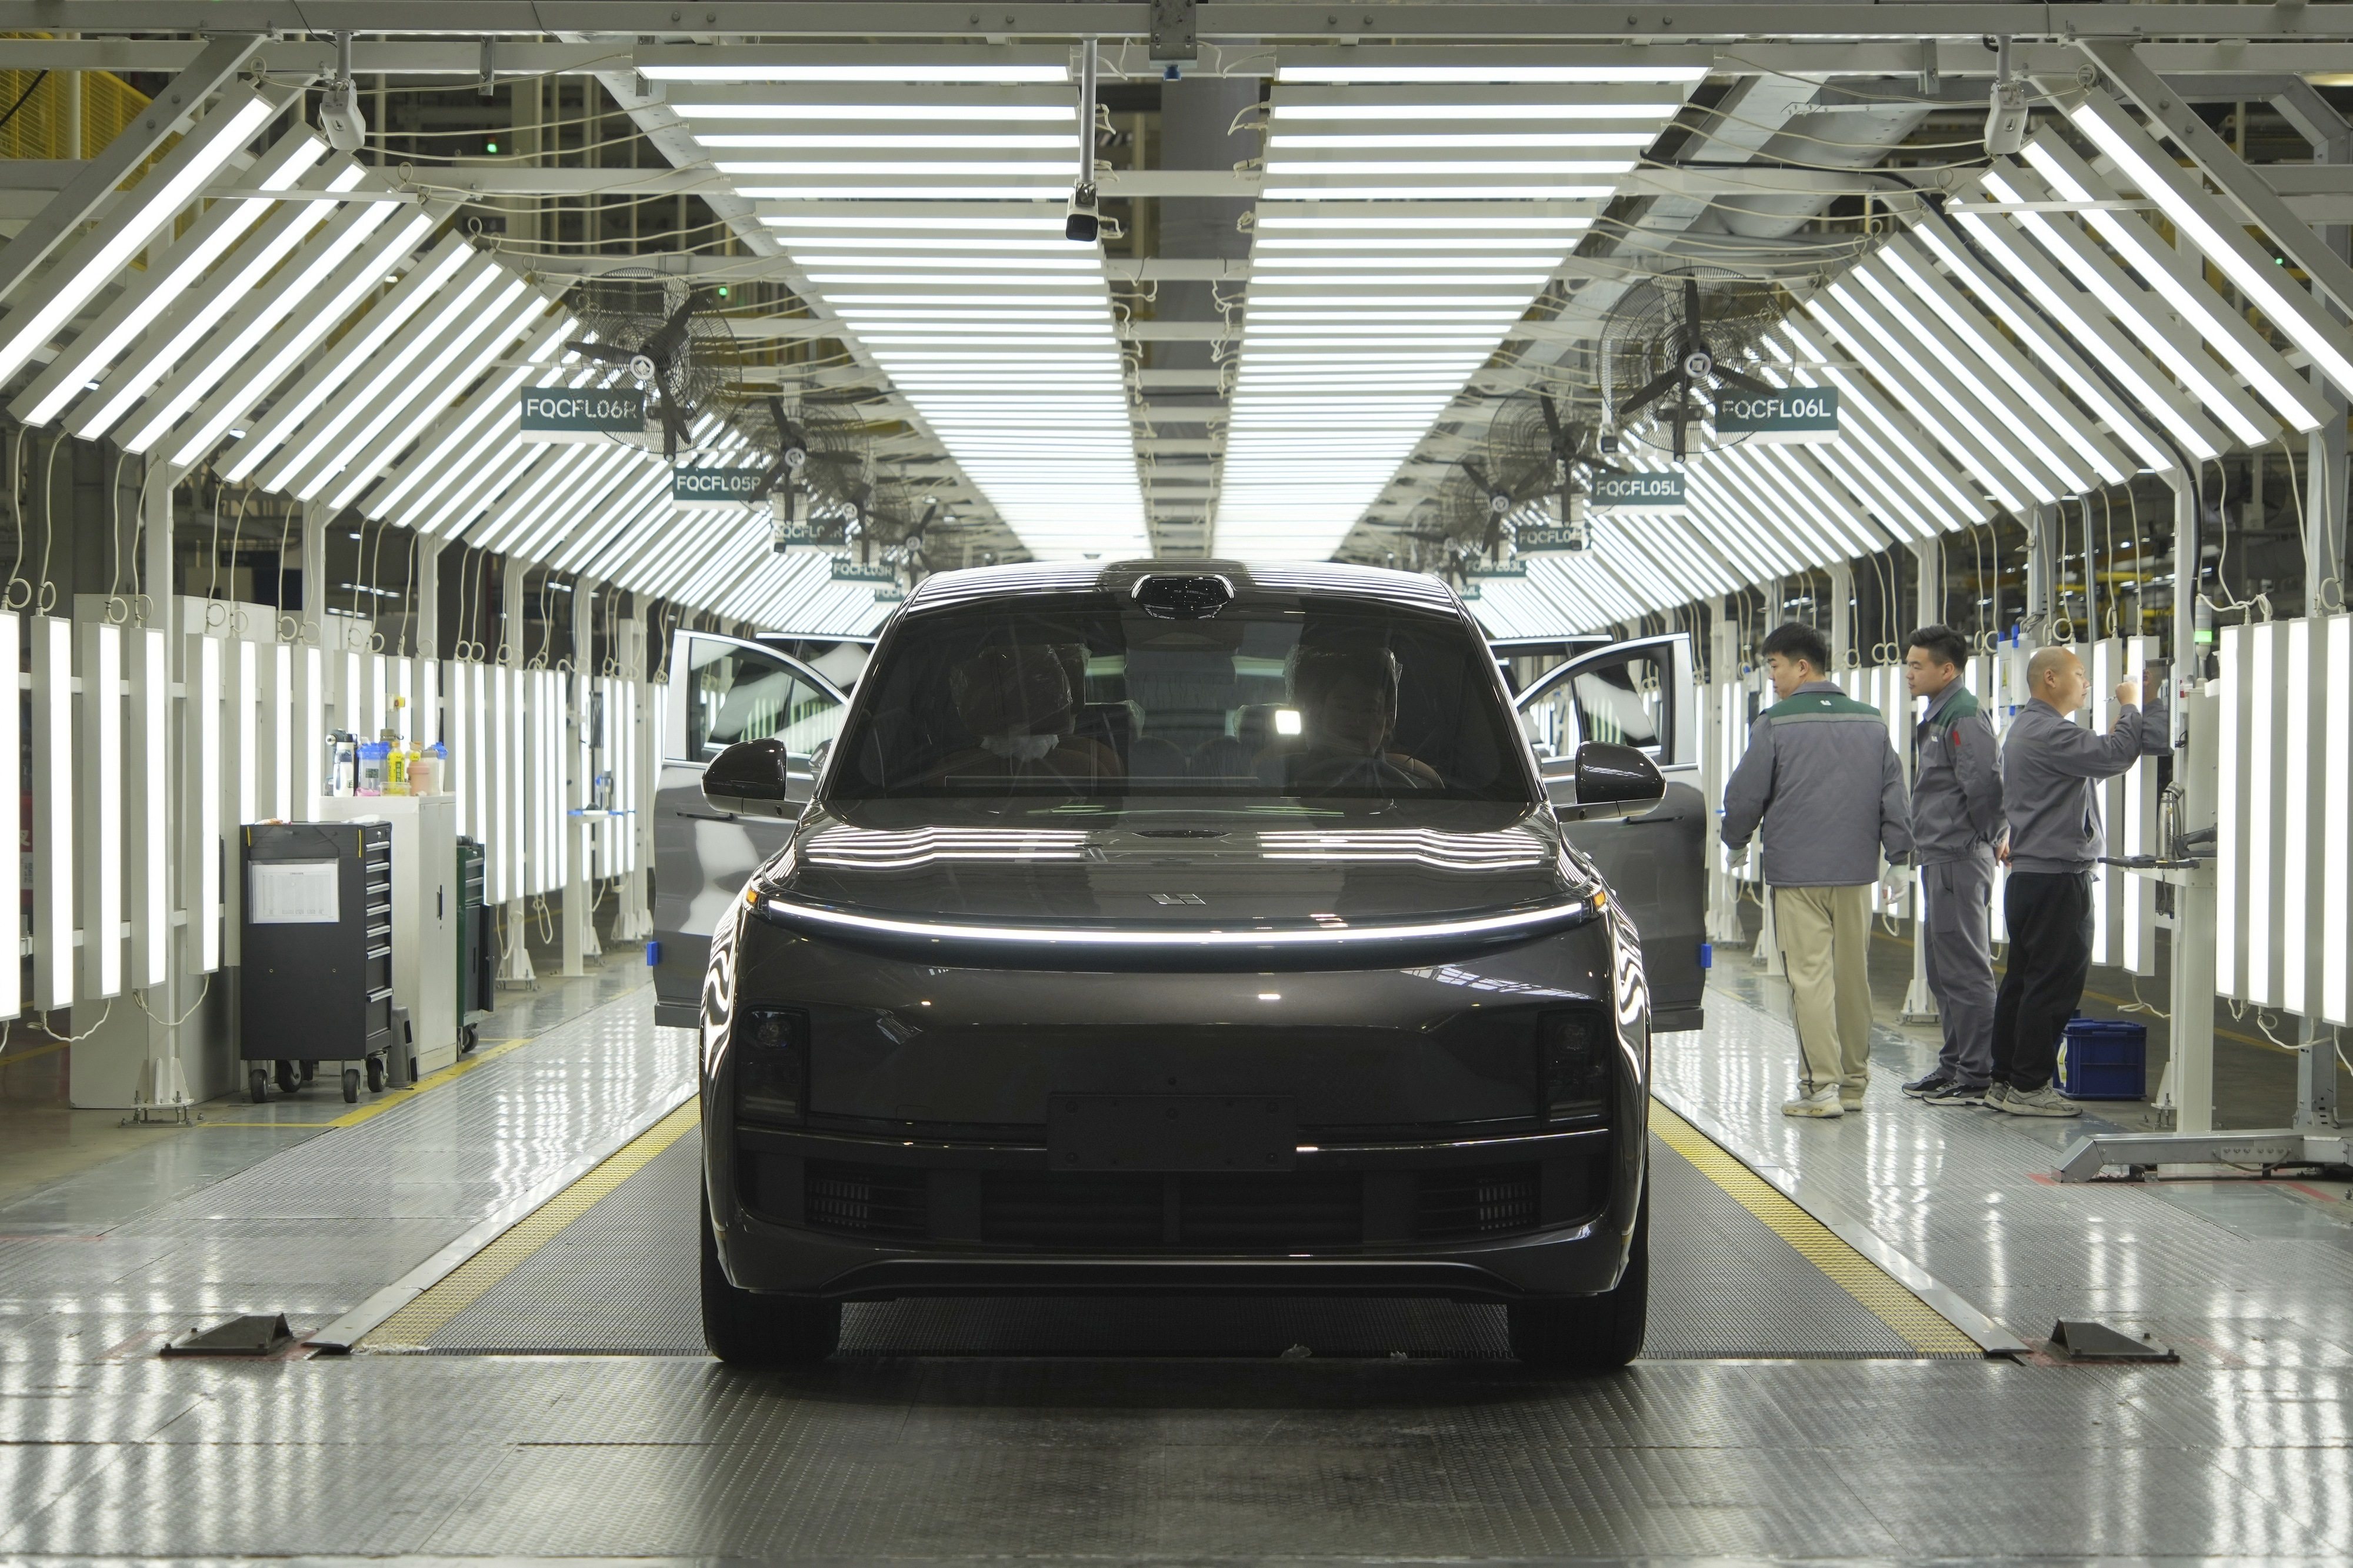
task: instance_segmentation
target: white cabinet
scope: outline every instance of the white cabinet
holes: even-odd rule
[[[441,794],[423,796],[329,797],[320,802],[322,819],[349,821],[380,817],[392,825],[393,883],[393,980],[395,1005],[407,1010],[418,1074],[422,1075],[453,1064],[458,1057],[457,973],[458,889],[454,795]]]

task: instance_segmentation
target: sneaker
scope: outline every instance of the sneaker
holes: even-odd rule
[[[1997,1081],[1988,1084],[1978,1103],[1989,1109],[1999,1110],[2011,1091],[2010,1086],[2003,1082]]]
[[[2081,1107],[2059,1095],[2054,1086],[2047,1084],[2034,1090],[2022,1090],[2013,1087],[1999,1106],[2000,1110],[2012,1115],[2040,1117],[2075,1117],[2081,1115]]]
[[[1901,1086],[1903,1094],[1916,1099],[1933,1099],[1956,1083],[1956,1079],[1940,1067],[1922,1077]]]
[[[1921,1097],[1926,1104],[1937,1105],[1978,1106],[1987,1104],[1991,1086],[1969,1087],[1956,1081],[1949,1081],[1936,1091]]]
[[[1862,1090],[1841,1088],[1840,1094],[1840,1100],[1842,1111],[1848,1113],[1859,1113],[1863,1110],[1865,1103]]]
[[[1845,1114],[1837,1086],[1826,1086],[1801,1098],[1784,1102],[1781,1110],[1785,1116],[1821,1119],[1836,1119]]]

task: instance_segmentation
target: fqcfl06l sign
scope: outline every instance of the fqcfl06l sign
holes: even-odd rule
[[[1839,426],[1839,395],[1836,388],[1792,386],[1764,396],[1728,389],[1717,395],[1715,422],[1717,435],[1766,442],[1821,442],[1835,438]]]
[[[1596,510],[1606,510],[1617,515],[1653,513],[1679,513],[1685,509],[1685,476],[1681,472],[1604,472],[1596,475],[1588,505]]]
[[[641,389],[584,389],[533,387],[520,390],[520,434],[524,442],[581,444],[642,437],[646,427],[646,393]]]
[[[702,510],[729,509],[756,505],[763,498],[763,486],[767,471],[761,468],[727,468],[689,467],[672,469],[672,500],[676,508]]]

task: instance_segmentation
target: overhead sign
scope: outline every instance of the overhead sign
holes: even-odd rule
[[[641,389],[578,389],[529,386],[519,391],[522,439],[527,442],[579,444],[642,437],[646,427],[646,393]]]
[[[1718,393],[1714,421],[1718,435],[1769,442],[1820,442],[1835,438],[1839,426],[1839,394],[1835,387],[1790,387],[1764,396],[1730,390]]]
[[[864,564],[846,557],[836,557],[831,563],[830,581],[877,584],[896,584],[898,574],[896,568],[886,564]]]
[[[1582,552],[1591,548],[1591,529],[1582,496],[1570,498],[1566,518],[1560,515],[1561,498],[1556,495],[1546,498],[1545,521],[1522,523],[1514,531],[1514,548],[1522,555]]]
[[[691,467],[673,469],[671,492],[674,505],[682,509],[717,509],[755,505],[762,500],[767,471],[765,468],[723,468]]]
[[[1525,564],[1515,562],[1510,563],[1475,568],[1466,574],[1467,577],[1474,581],[1504,579],[1525,579],[1528,574]]]
[[[1685,476],[1680,471],[1662,472],[1604,472],[1597,474],[1588,505],[1595,510],[1608,510],[1619,514],[1678,513],[1685,509]]]
[[[1515,536],[1515,548],[1521,555],[1580,552],[1590,550],[1591,533],[1589,523],[1580,515],[1575,522],[1562,524],[1522,525]]]
[[[905,588],[892,586],[890,587],[879,587],[874,590],[874,601],[879,604],[895,604],[904,602],[908,596]]]

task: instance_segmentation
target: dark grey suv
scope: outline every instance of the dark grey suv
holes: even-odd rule
[[[713,927],[701,1009],[705,1176],[703,1314],[710,1346],[731,1363],[807,1361],[831,1351],[843,1302],[904,1296],[1195,1291],[1417,1295],[1504,1301],[1523,1359],[1553,1365],[1619,1365],[1641,1348],[1646,1292],[1645,1126],[1651,1005],[1636,925],[1562,821],[1652,813],[1665,794],[1655,749],[1593,741],[1547,763],[1530,747],[1494,658],[1459,600],[1433,578],[1363,568],[1139,563],[990,569],[929,579],[886,629],[833,742],[809,769],[777,738],[732,745],[703,773],[704,812],[714,820],[798,819]]]

